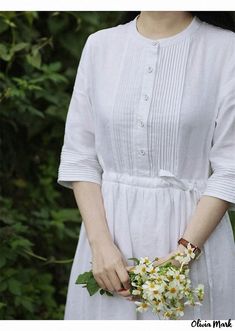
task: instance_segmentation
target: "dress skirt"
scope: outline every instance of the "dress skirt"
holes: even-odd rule
[[[114,242],[118,247],[126,259],[133,257],[143,257],[147,256],[151,259],[157,257],[164,257],[173,250],[177,248],[177,240],[182,236],[199,199],[205,183],[201,181],[190,182],[185,180],[178,181],[174,178],[165,176],[162,171],[162,177],[151,178],[130,176],[126,174],[120,174],[113,172],[104,172],[102,180],[102,192],[108,226]],[[235,257],[233,231],[227,211],[224,216],[202,248],[202,255],[191,264],[190,275],[193,287],[200,283],[205,285],[205,294],[202,306],[186,306],[184,315],[179,319],[235,319]],[[113,297],[102,295],[98,292],[91,297],[86,289],[81,285],[75,284],[78,274],[82,273],[91,269],[92,256],[85,229],[84,224],[82,223],[78,242],[70,276],[64,320],[112,320],[159,319],[150,309],[144,312],[136,311],[137,305],[115,293]],[[134,265],[133,260],[127,260],[128,265]]]

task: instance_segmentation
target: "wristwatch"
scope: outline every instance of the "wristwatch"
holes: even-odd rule
[[[194,259],[198,259],[201,254],[202,254],[201,249],[197,246],[192,244],[192,243],[181,237],[178,241],[178,244],[182,244],[183,246],[187,248],[187,245],[190,244],[192,248],[192,250],[195,255]]]

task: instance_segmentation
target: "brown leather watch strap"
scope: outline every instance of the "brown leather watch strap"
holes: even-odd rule
[[[194,245],[185,239],[181,237],[178,241],[178,244],[182,244],[183,246],[187,248],[188,242],[192,247],[192,248],[196,249],[200,254],[201,252],[201,250],[198,246]]]

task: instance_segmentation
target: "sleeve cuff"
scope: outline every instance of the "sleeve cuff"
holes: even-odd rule
[[[231,203],[230,204],[228,210],[231,211],[235,211],[235,175],[231,176],[227,176],[223,174],[219,175],[213,174],[209,177],[207,184],[207,186],[205,190],[202,195],[206,195],[215,197],[226,201]]]
[[[101,185],[102,181],[102,173],[103,171],[97,159],[86,157],[81,158],[83,159],[77,159],[76,161],[72,160],[73,161],[65,160],[61,159],[61,162],[59,167],[58,174],[57,182],[58,184],[67,188],[73,189],[72,182],[79,181],[86,181],[96,183]]]
[[[101,181],[100,180],[93,177],[82,176],[81,174],[76,177],[75,176],[72,178],[61,177],[57,179],[57,183],[62,186],[71,189],[73,189],[72,183],[78,181],[86,181],[99,184],[101,185]]]

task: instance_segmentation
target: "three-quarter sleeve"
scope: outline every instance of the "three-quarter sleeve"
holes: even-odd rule
[[[229,202],[229,210],[235,210],[235,52],[233,52],[232,63],[229,67],[226,84],[223,86],[221,99],[220,100],[219,107],[216,119],[215,127],[212,144],[209,156],[212,172],[207,182],[207,186],[203,194],[216,197]],[[235,38],[233,38],[233,48],[235,48]]]
[[[72,189],[72,182],[77,181],[87,181],[101,184],[101,176],[103,170],[98,160],[95,147],[95,127],[94,112],[92,107],[91,88],[92,76],[91,78],[92,69],[91,46],[90,36],[89,35],[83,48],[79,63],[77,70],[75,81],[66,119],[63,145],[61,150],[58,174],[57,183],[65,187]]]

